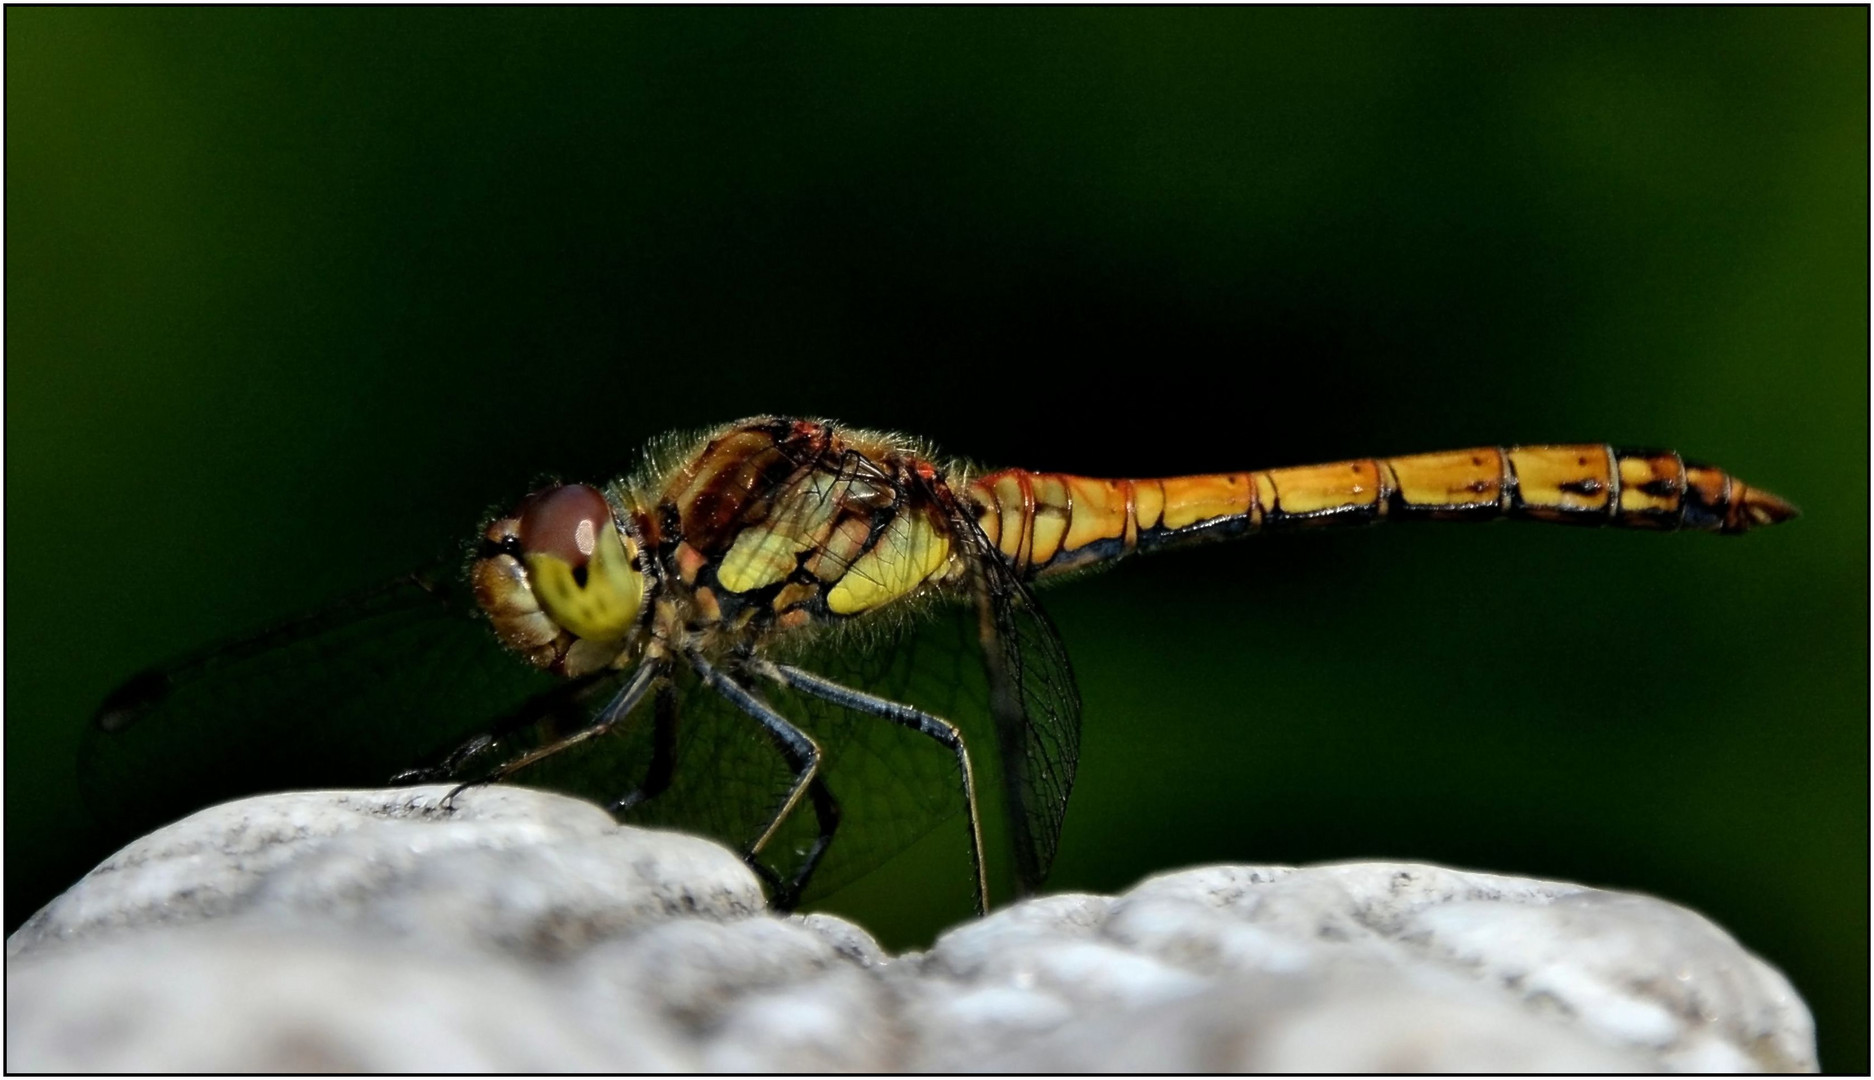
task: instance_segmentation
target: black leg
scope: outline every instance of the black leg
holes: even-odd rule
[[[442,802],[445,807],[463,790],[501,780],[526,767],[577,744],[607,732],[632,712],[662,675],[664,666],[660,661],[646,661],[637,668],[627,685],[614,696],[593,723],[570,734],[512,759],[480,778],[462,783],[447,794]]]
[[[757,669],[762,674],[798,691],[852,710],[880,717],[925,734],[955,753],[965,801],[965,812],[970,838],[970,858],[976,885],[976,905],[979,916],[987,911],[988,889],[981,851],[982,843],[972,767],[964,741],[956,727],[948,722],[910,706],[855,690],[798,668],[765,662]]]
[[[609,803],[607,808],[616,815],[660,794],[668,788],[674,773],[675,741],[678,718],[676,692],[672,684],[665,682],[659,686],[654,702],[652,758],[644,779],[640,786]]]
[[[781,912],[790,911],[797,906],[800,896],[828,849],[841,819],[841,811],[837,801],[823,778],[816,774],[808,786],[808,796],[813,806],[820,833],[792,880],[776,893],[772,906]]]
[[[818,775],[821,748],[806,734],[754,694],[709,663],[699,652],[691,651],[685,654],[705,682],[752,718],[763,725],[795,776],[794,782],[782,804],[744,856],[757,873],[776,888],[771,904],[782,911],[792,908],[831,843],[841,817],[837,801]],[[810,796],[820,833],[792,881],[784,882],[755,859],[793,811],[804,794]]]
[[[395,786],[421,784],[456,778],[467,763],[486,751],[497,742],[495,736],[484,733],[471,738],[455,749],[437,765],[410,769],[397,773],[390,778],[389,783]]]
[[[599,675],[588,675],[573,680],[533,698],[520,710],[499,719],[491,730],[477,734],[454,749],[436,765],[413,768],[395,774],[387,781],[393,785],[417,784],[459,779],[482,757],[499,748],[502,740],[518,730],[538,727],[554,739],[566,726],[560,719],[589,689]]]

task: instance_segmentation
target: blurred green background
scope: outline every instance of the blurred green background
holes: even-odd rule
[[[1086,697],[1085,753],[1053,886],[1106,891],[1191,862],[1411,858],[1644,891],[1701,909],[1788,973],[1816,1012],[1825,1069],[1864,1073],[1868,1064],[1868,12],[1864,9],[1218,10],[12,9],[6,16],[6,918],[9,929],[104,855],[74,803],[71,763],[79,727],[106,688],[140,665],[396,573],[549,470],[597,478],[624,469],[650,435],[771,410],[904,429],[985,463],[1128,475],[1244,468],[1489,443],[1589,440],[1678,447],[1794,499],[1804,520],[1740,540],[1517,527],[1406,527],[1278,537],[1142,561],[1047,594]],[[967,910],[950,849],[924,844],[833,900],[894,945],[916,944]]]

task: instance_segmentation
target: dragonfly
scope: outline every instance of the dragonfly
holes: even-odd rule
[[[1401,521],[1519,521],[1736,534],[1796,517],[1789,502],[1676,452],[1593,444],[1496,447],[1171,478],[1109,479],[1019,469],[977,470],[909,437],[770,415],[652,444],[636,472],[607,484],[551,483],[486,522],[467,552],[311,614],[130,678],[94,714],[80,775],[90,803],[145,825],[233,795],[306,784],[454,782],[451,800],[489,781],[532,783],[596,799],[623,821],[688,827],[737,846],[782,910],[837,889],[959,815],[977,911],[991,907],[991,849],[1017,897],[1041,888],[1055,857],[1080,754],[1081,703],[1068,654],[1033,590],[1136,554],[1278,530]]]

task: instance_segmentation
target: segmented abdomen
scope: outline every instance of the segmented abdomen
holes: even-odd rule
[[[1386,520],[1485,520],[1501,518],[1662,530],[1691,529],[1734,534],[1796,516],[1794,508],[1774,495],[1748,486],[1718,468],[1687,462],[1672,451],[1624,450],[1601,444],[1557,446],[1493,447],[1258,471],[1150,479],[1096,479],[1065,474],[1004,470],[975,479],[968,490],[985,533],[1017,567],[1033,576],[1072,570],[1166,544],[1300,525],[1355,524]]]

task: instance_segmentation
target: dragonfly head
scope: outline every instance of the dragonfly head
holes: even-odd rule
[[[600,656],[609,661],[638,620],[645,592],[636,539],[619,526],[604,495],[592,486],[572,484],[547,488],[529,495],[513,512],[490,523],[484,533],[482,551],[471,572],[476,595],[502,640],[540,666],[594,669]]]

